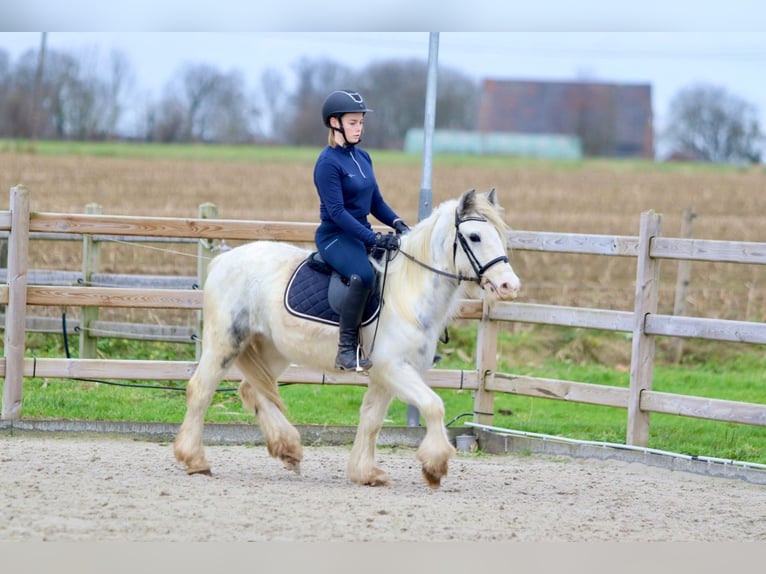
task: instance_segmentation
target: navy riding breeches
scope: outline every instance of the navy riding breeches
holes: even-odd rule
[[[342,233],[324,234],[321,228],[316,233],[315,240],[319,251],[323,259],[342,275],[348,278],[355,274],[359,276],[367,290],[373,288],[375,277],[374,271],[368,259],[367,249],[361,241]]]

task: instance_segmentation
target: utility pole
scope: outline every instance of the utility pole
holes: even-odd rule
[[[432,210],[432,196],[433,134],[435,126],[436,104],[438,65],[438,55],[439,33],[431,31],[429,39],[429,49],[424,126],[424,139],[421,186],[419,194],[418,213],[418,222],[429,216]],[[418,409],[412,405],[407,405],[406,420],[407,426],[412,427],[420,426],[420,415]]]
[[[38,62],[35,79],[33,99],[33,103],[31,129],[31,140],[34,143],[38,135],[39,122],[42,115],[42,84],[43,80],[46,51],[47,37],[48,32],[41,32],[41,42],[38,57]]]

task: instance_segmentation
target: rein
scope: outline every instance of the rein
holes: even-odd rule
[[[461,274],[455,274],[435,268],[419,260],[410,254],[400,249],[399,250],[404,256],[421,266],[439,275],[447,277],[458,281],[458,283],[465,281],[475,282],[481,286],[481,278],[486,271],[497,263],[509,262],[507,255],[498,256],[482,266],[459,228],[460,224],[466,221],[476,221],[487,222],[485,218],[474,216],[468,217],[461,219],[456,209],[455,216],[455,228],[456,232],[453,244],[453,263],[455,262],[457,251],[458,242],[470,263],[477,277],[465,276]]]
[[[466,281],[474,282],[479,284],[481,279],[480,277],[471,277],[460,274],[456,275],[452,273],[435,268],[419,260],[410,254],[400,249],[399,250],[400,253],[415,263],[439,275],[454,279],[459,282]]]

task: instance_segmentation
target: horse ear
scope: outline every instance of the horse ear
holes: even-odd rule
[[[475,189],[470,189],[463,193],[459,201],[458,208],[457,212],[462,216],[468,213],[473,210],[475,205],[476,193]]]
[[[487,199],[493,206],[497,207],[498,205],[497,197],[496,188],[492,187],[485,195]]]

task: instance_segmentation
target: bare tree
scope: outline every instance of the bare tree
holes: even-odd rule
[[[264,106],[263,115],[269,120],[265,131],[272,137],[277,136],[277,125],[278,117],[285,112],[287,95],[284,78],[276,69],[269,68],[261,75],[261,89],[264,101]]]
[[[259,115],[258,109],[253,99],[246,94],[244,80],[240,72],[235,71],[220,76],[214,94],[209,103],[206,138],[215,141],[233,143],[245,143],[253,140],[256,130],[255,123]]]
[[[361,82],[360,90],[365,96],[368,106],[374,110],[368,121],[369,128],[365,135],[366,146],[379,148],[392,147],[400,147],[406,132],[410,127],[423,127],[427,71],[427,65],[423,62],[416,60],[402,61],[386,61],[374,63],[367,66],[360,78]]]
[[[368,121],[371,128],[365,137],[368,147],[401,148],[407,131],[412,128],[422,128],[425,114],[427,62],[415,59],[402,61],[395,60],[373,63],[367,66],[360,75],[360,84],[368,104],[375,112]],[[475,128],[478,111],[479,90],[477,84],[460,72],[448,68],[439,70],[436,109],[436,128],[471,129]]]
[[[75,57],[68,53],[44,49],[44,41],[40,50],[30,50],[23,54],[13,67],[7,59],[1,64],[6,70],[0,81],[0,133],[14,137],[52,137],[82,139],[104,138],[114,134],[123,110],[121,104],[123,80],[129,68],[126,57],[114,54],[109,77],[104,78],[104,70],[99,67],[96,53],[91,54],[91,58]]]
[[[0,49],[0,90],[9,82],[10,68],[10,57],[7,51],[1,48]]]
[[[729,93],[722,87],[704,84],[698,84],[683,89],[671,100],[668,126],[664,135],[673,150],[701,160],[717,163],[750,162],[760,162],[762,154],[761,147],[764,137],[758,122],[758,111],[755,106],[735,95]]]
[[[7,51],[0,49],[0,135],[7,136],[12,134],[13,118],[11,99],[13,92],[13,87],[10,58]]]
[[[220,73],[215,67],[205,64],[191,64],[185,66],[181,74],[182,78],[183,93],[185,97],[187,114],[185,140],[204,139],[207,120],[208,120],[209,105],[215,96],[215,92]]]
[[[423,126],[427,65],[420,60],[378,62],[356,72],[334,61],[303,59],[294,64],[295,90],[287,92],[285,78],[275,70],[268,70],[261,78],[262,110],[248,89],[240,71],[223,72],[208,64],[185,63],[168,82],[160,100],[149,97],[133,101],[141,110],[131,110],[127,103],[133,71],[128,60],[121,52],[112,52],[106,67],[100,65],[95,53],[78,55],[51,50],[46,55],[46,63],[41,85],[39,137],[87,139],[119,137],[120,123],[126,112],[133,112],[138,130],[147,140],[167,142],[182,141],[248,142],[257,139],[260,119],[264,131],[281,143],[297,145],[322,145],[327,134],[320,113],[323,100],[333,89],[359,90],[376,113],[368,115],[369,129],[365,137],[365,146],[399,148],[408,129]],[[37,50],[30,50],[13,65],[7,55],[0,50],[0,134],[13,137],[29,137],[34,129],[33,112],[35,76],[39,61]],[[439,79],[436,126],[457,129],[471,129],[476,125],[479,92],[477,85],[464,74],[442,68]]]
[[[33,98],[37,60],[36,50],[29,50],[20,56],[16,64],[12,66],[9,59],[7,65],[7,74],[3,83],[3,97],[0,103],[0,127],[4,135],[16,138],[27,138],[32,136],[34,117],[34,105]]]
[[[416,60],[375,62],[356,73],[331,61],[302,59],[296,66],[298,80],[296,89],[288,100],[288,106],[278,119],[278,131],[285,134],[285,143],[300,145],[316,145],[324,141],[325,128],[321,120],[320,110],[323,100],[333,89],[355,89],[362,94],[368,107],[375,110],[365,119],[368,127],[364,137],[365,146],[375,148],[401,148],[407,129],[422,128],[424,122],[427,69],[427,63]],[[469,77],[449,69],[441,70],[437,101],[436,126],[457,129],[474,129],[478,110],[479,88]]]
[[[133,79],[132,67],[128,58],[122,51],[117,50],[113,50],[110,54],[108,66],[109,66],[109,74],[107,80],[107,115],[105,119],[105,124],[107,137],[113,137],[117,135],[118,125],[125,109],[123,99]]]
[[[258,110],[253,101],[246,93],[245,83],[242,74],[236,70],[226,74],[214,67],[206,64],[186,64],[166,86],[165,95],[159,103],[150,107],[148,122],[150,126],[148,138],[160,141],[199,141],[241,143],[252,141],[256,131],[255,122],[258,117]]]
[[[472,130],[476,128],[481,94],[479,84],[464,73],[451,68],[441,68],[439,72],[437,95],[436,126],[440,128],[449,129]]]
[[[72,55],[61,52],[50,50],[46,58],[46,66],[43,81],[43,102],[42,106],[43,114],[41,121],[39,136],[44,137],[54,136],[59,138],[78,137],[82,135],[78,133],[78,127],[83,120],[82,107],[86,104],[79,100],[84,97],[84,87],[79,80],[79,65],[77,61]],[[24,68],[28,67],[25,62],[21,62]],[[28,74],[24,69],[24,75]]]
[[[358,89],[354,86],[353,75],[348,68],[330,60],[313,60],[302,58],[294,67],[297,77],[297,87],[287,101],[288,108],[285,114],[278,117],[276,123],[281,142],[296,145],[322,145],[326,140],[327,129],[321,120],[321,106],[327,95],[335,89]]]
[[[147,129],[146,140],[164,143],[179,142],[184,141],[187,134],[187,121],[188,113],[182,100],[171,93],[167,93],[157,104],[149,104],[147,112]]]

